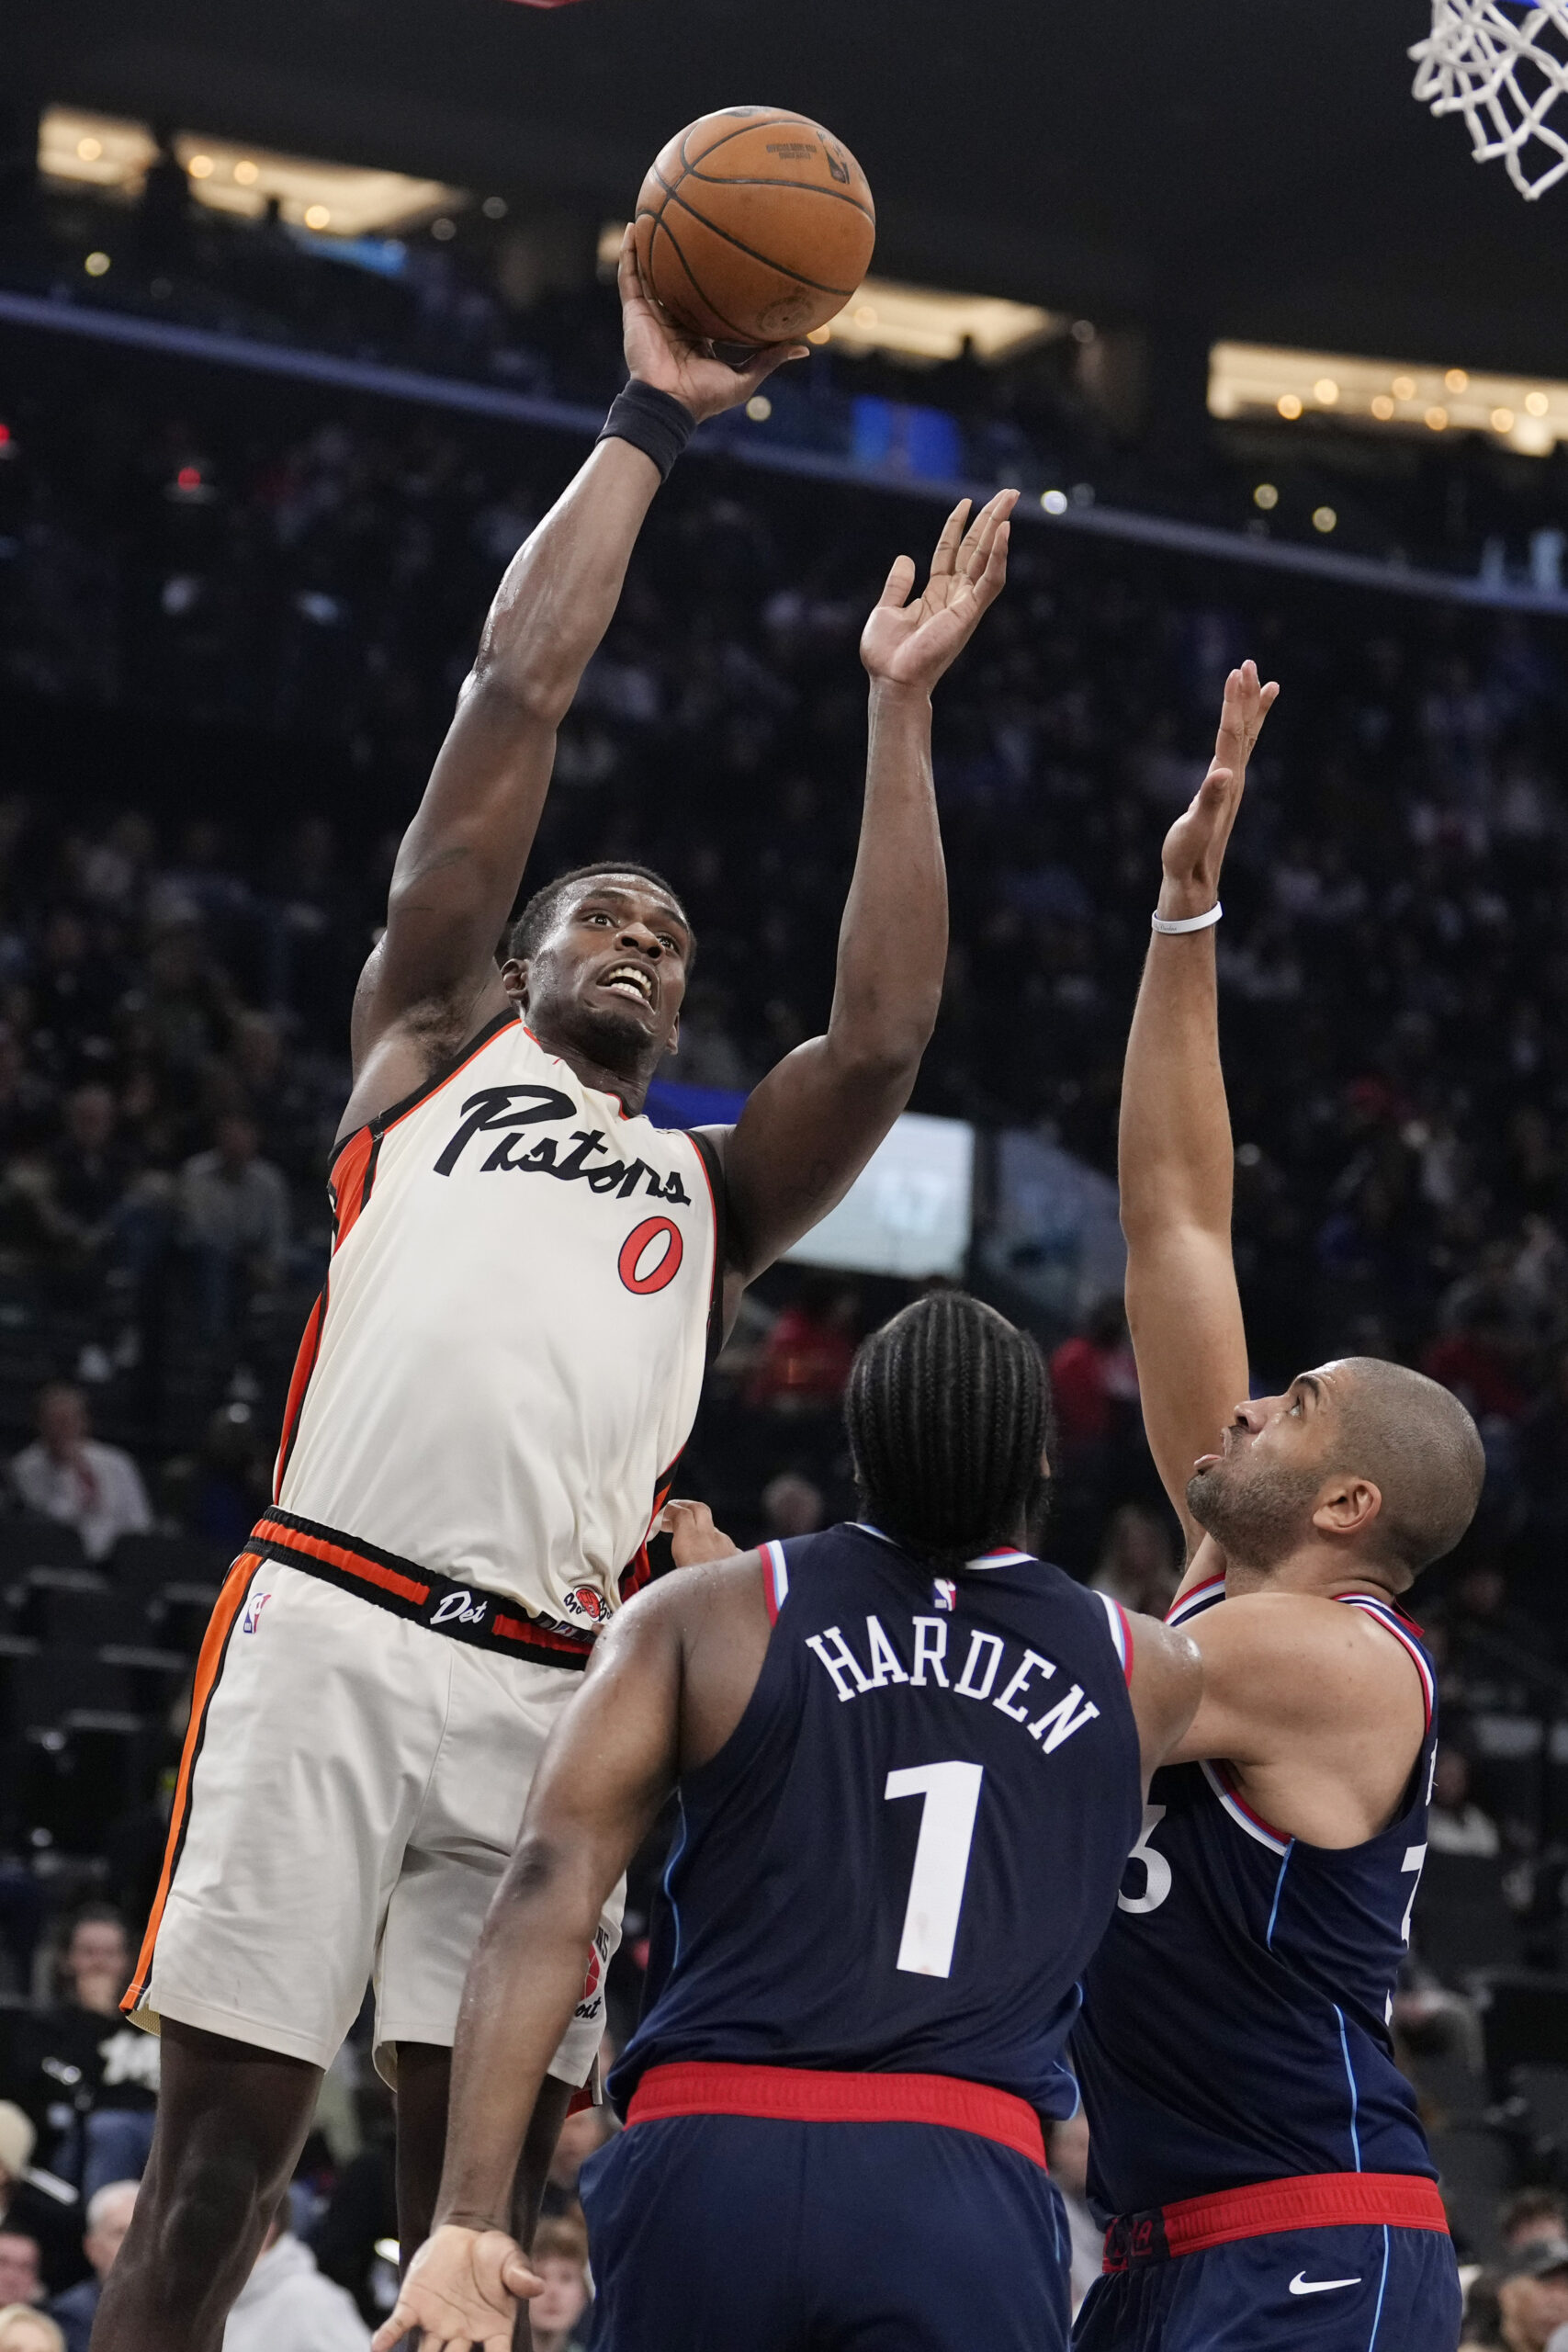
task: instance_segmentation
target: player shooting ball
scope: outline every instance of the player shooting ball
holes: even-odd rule
[[[677,891],[649,869],[614,859],[556,879],[529,901],[497,962],[548,790],[558,728],[615,612],[635,544],[661,483],[699,423],[743,401],[801,345],[774,344],[737,373],[648,299],[629,232],[619,261],[628,380],[586,463],[505,571],[446,739],[395,865],[385,933],[364,970],[353,1017],[354,1081],[332,1170],[336,1247],[292,1385],[274,1501],[231,1573],[203,1653],[164,1876],[128,2007],[163,2033],[163,2098],[144,2193],[96,2320],[97,2352],[211,2352],[287,2187],[330,2065],[375,1974],[377,2061],[398,2092],[400,2237],[411,2253],[426,2236],[441,2165],[450,2058],[466,1966],[515,1839],[535,1763],[606,1624],[647,1572],[644,1544],[694,1418],[706,1361],[746,1285],[840,1201],[907,1102],[939,1008],[947,944],[945,881],[931,764],[931,694],[1004,584],[1012,491],[949,516],[920,594],[910,558],[897,560],[861,641],[871,693],[864,810],[827,1026],[761,1081],[733,1128],[667,1134],[642,1115],[649,1080],[676,1041],[695,938]],[[602,2037],[603,1974],[620,1934],[617,1893],[593,1928],[599,1991],[578,2003],[541,2095],[515,2212],[525,2244],[557,2129]]]

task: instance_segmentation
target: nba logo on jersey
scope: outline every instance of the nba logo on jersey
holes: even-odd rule
[[[258,1631],[262,1612],[271,1597],[270,1590],[253,1596],[246,1608],[242,1622],[242,1630],[244,1634],[254,1634]]]
[[[933,1607],[940,1611],[953,1611],[956,1607],[957,1585],[953,1579],[936,1578],[933,1583]]]

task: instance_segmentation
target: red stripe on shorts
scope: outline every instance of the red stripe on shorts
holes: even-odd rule
[[[936,2075],[851,2073],[717,2063],[682,2063],[651,2068],[641,2079],[627,2108],[626,2125],[705,2114],[721,2114],[799,2122],[919,2122],[964,2131],[1013,2149],[1044,2170],[1046,2162],[1040,2116],[1025,2100],[984,2085]]]

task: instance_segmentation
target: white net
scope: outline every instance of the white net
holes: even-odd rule
[[[1527,198],[1536,199],[1568,173],[1568,109],[1561,130],[1548,119],[1568,85],[1568,0],[1433,0],[1433,31],[1408,52],[1418,67],[1413,94],[1438,116],[1463,114],[1478,162],[1503,158],[1513,183]]]

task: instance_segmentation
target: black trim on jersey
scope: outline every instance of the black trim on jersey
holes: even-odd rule
[[[520,1023],[518,1012],[510,1005],[475,1033],[422,1084],[373,1118],[359,1122],[355,1128],[341,1132],[332,1148],[331,1166],[334,1166],[344,1148],[359,1133],[368,1128],[374,1139],[362,1197],[367,1201],[380,1143],[385,1132],[446,1083],[463,1065],[505,1027]]]
[[[247,1549],[312,1576],[404,1620],[469,1645],[570,1671],[582,1671],[592,1653],[595,1634],[533,1612],[512,1596],[433,1570],[344,1532],[273,1505],[254,1528]]]
[[[728,1268],[728,1245],[732,1222],[729,1209],[722,1157],[712,1138],[696,1130],[684,1130],[701,1159],[712,1194],[715,1216],[714,1269],[707,1328],[705,1362],[710,1369],[724,1343],[724,1289]]]

